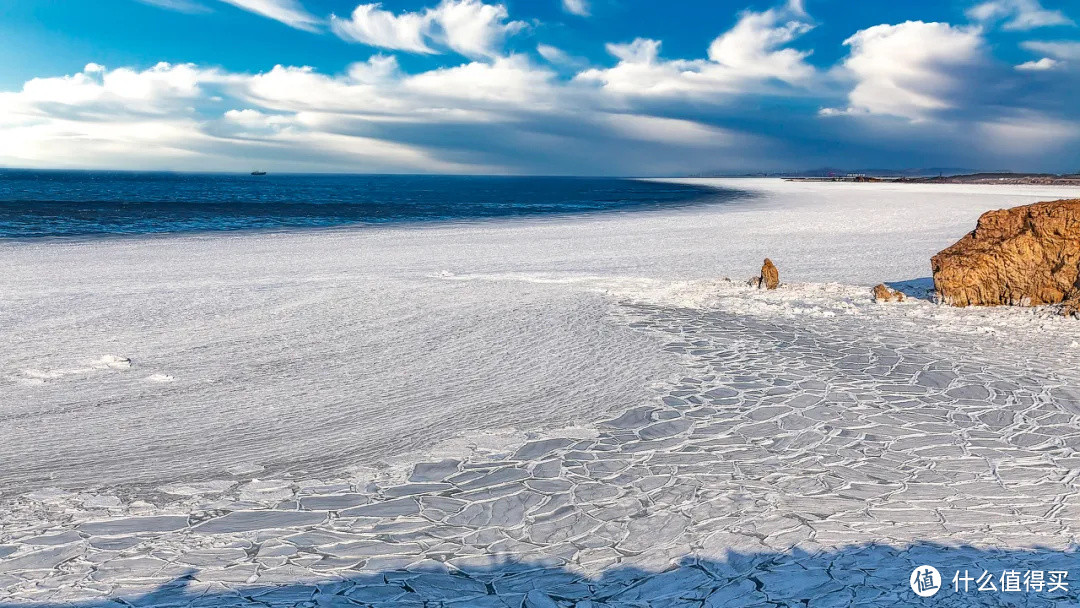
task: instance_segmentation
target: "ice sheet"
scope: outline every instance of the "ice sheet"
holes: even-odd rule
[[[950,559],[986,565],[988,550],[1008,567],[1061,567],[1071,554],[1029,552],[1076,545],[1075,445],[1080,444],[1080,331],[1076,322],[1033,309],[954,310],[916,299],[897,305],[873,304],[867,288],[876,282],[926,279],[930,255],[961,236],[984,210],[1078,194],[1055,188],[809,184],[752,180],[714,182],[754,193],[738,206],[462,226],[0,245],[8,285],[2,293],[2,326],[15,328],[14,339],[1,344],[6,401],[0,419],[4,486],[12,488],[0,521],[0,597],[14,601],[125,597],[147,604],[157,594],[257,595],[262,604],[287,605],[323,594],[378,605],[459,598],[496,605],[544,605],[563,597],[604,597],[616,602],[679,602],[680,594],[740,605],[813,597],[836,603],[896,603],[898,576],[942,552],[925,543],[966,546]],[[768,254],[788,285],[765,294],[742,284]],[[869,568],[855,580],[852,559]],[[755,557],[726,562],[731,551]],[[145,382],[166,373],[174,382]]]

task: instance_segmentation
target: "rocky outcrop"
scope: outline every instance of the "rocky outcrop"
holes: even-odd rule
[[[1065,303],[1067,308],[1080,300],[1080,199],[1047,202],[987,212],[979,218],[975,230],[953,245],[935,255],[931,261],[936,295],[941,302],[958,306],[981,305],[1037,305]]]
[[[883,284],[879,284],[872,289],[873,300],[878,303],[891,302],[903,302],[906,296],[901,292],[890,288]]]
[[[765,258],[757,283],[757,287],[771,290],[777,288],[779,284],[779,276],[777,268],[769,258]]]

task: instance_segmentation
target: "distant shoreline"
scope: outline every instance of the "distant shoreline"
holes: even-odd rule
[[[783,177],[784,181],[813,182],[889,183],[946,184],[984,184],[1007,185],[1047,185],[1080,186],[1080,174],[1069,174],[1065,175],[1049,174],[985,173],[974,173],[974,174],[925,177],[905,177],[872,176],[860,174],[852,174],[840,176],[806,177]]]

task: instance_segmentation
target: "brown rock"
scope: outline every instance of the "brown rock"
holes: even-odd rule
[[[763,287],[770,290],[776,289],[779,284],[779,277],[778,270],[770,259],[766,258],[762,267],[758,286],[759,288]]]
[[[872,289],[873,297],[874,302],[893,302],[891,301],[901,302],[905,299],[905,295],[901,292],[890,288],[883,284],[879,284]]]
[[[1047,202],[987,212],[979,218],[975,230],[953,245],[935,255],[931,260],[936,294],[941,302],[958,306],[979,305],[1037,305],[1080,302],[1080,199]]]

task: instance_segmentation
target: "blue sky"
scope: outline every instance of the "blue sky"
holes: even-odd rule
[[[1069,171],[1080,169],[1080,7],[1076,3],[1024,0],[866,2],[816,0],[769,2],[606,0],[450,0],[362,2],[334,0],[22,0],[0,7],[0,166],[208,170],[587,174],[649,175],[820,167],[927,167]]]

